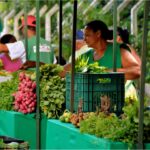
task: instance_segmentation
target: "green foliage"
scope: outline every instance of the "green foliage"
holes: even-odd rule
[[[107,72],[107,68],[103,66],[99,66],[98,62],[96,62],[92,64],[89,64],[88,68],[88,72],[93,73],[106,73]]]
[[[87,72],[88,64],[89,58],[83,57],[78,57],[75,63],[75,71],[78,72]]]
[[[123,109],[124,113],[122,116],[118,117],[114,114],[111,114],[107,115],[102,112],[100,112],[97,116],[96,112],[95,115],[90,117],[87,119],[83,120],[80,124],[80,131],[83,133],[87,133],[95,135],[99,137],[106,138],[115,141],[120,141],[128,143],[130,147],[131,146],[139,141],[137,141],[138,133],[138,122],[139,124],[138,115],[138,108],[139,104],[138,101],[134,100],[128,99],[125,107]],[[144,142],[146,143],[150,142],[150,139],[148,134],[150,131],[150,122],[149,118],[150,116],[150,112],[149,110],[145,110],[147,111],[144,111]]]
[[[47,115],[48,118],[55,118],[59,116],[63,110],[62,105],[65,101],[65,79],[62,78],[58,76],[59,73],[62,69],[62,67],[58,65],[53,64],[53,65],[46,64],[40,67],[40,69],[41,78],[40,79],[40,104],[41,108],[45,115]],[[0,91],[1,89],[0,96],[0,109],[5,110],[13,110],[13,100],[14,102],[12,95],[15,91],[17,91],[19,81],[18,80],[18,76],[19,72],[20,71],[16,72],[12,75],[14,77],[10,80],[2,83],[0,83]],[[29,71],[26,71],[26,72],[31,78],[31,79],[35,80],[36,76],[35,71],[34,73]]]
[[[126,119],[119,119],[116,115],[112,114],[111,114],[108,116],[101,112],[99,115],[95,115],[94,117],[89,117],[89,118],[85,120],[80,123],[80,131],[84,133],[87,133],[96,135],[98,137],[114,140],[112,141],[119,141],[126,142],[132,144],[137,140],[137,126],[136,126],[130,122]]]
[[[0,110],[13,110],[13,99],[12,94],[17,90],[19,81],[18,80],[18,73],[20,72],[16,72],[11,76],[13,76],[11,80],[4,82],[0,83],[0,92],[1,90],[0,95]]]
[[[48,80],[51,76],[55,76],[59,74],[63,69],[63,67],[59,65],[55,64],[44,64],[46,65],[42,65],[40,68],[41,80],[45,80],[43,79]]]
[[[91,64],[88,63],[89,59],[90,58],[82,57],[81,56],[76,59],[75,70],[76,72],[80,72],[85,73],[85,72],[92,73],[103,73],[107,72],[107,68],[103,66],[99,66],[98,62],[95,62]]]
[[[40,95],[40,104],[41,108],[45,115],[49,118],[55,118],[59,117],[60,113],[62,113],[62,105],[65,101],[65,83],[64,79],[63,79],[58,76],[54,76],[52,77],[47,81],[41,81],[41,85],[40,86],[41,90]]]
[[[40,69],[41,76],[40,83],[40,103],[41,109],[48,118],[57,118],[62,114],[63,110],[63,105],[65,101],[65,79],[58,76],[59,72],[61,71],[62,67],[58,65],[51,65],[45,64],[47,65],[43,65]]]

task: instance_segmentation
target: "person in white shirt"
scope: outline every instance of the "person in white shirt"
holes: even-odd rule
[[[28,47],[26,51],[25,46],[25,40],[15,42],[15,43],[4,44],[0,44],[0,53],[5,53],[9,54],[9,55],[12,61],[13,60],[19,58],[20,58],[23,64],[21,68],[24,69],[31,68],[35,68],[36,64],[36,20],[35,16],[30,15],[28,16],[27,17],[27,33]],[[51,64],[52,63],[56,63],[56,60],[53,49],[52,48],[50,45],[50,43],[44,39],[40,37],[40,49],[39,47],[40,55],[40,64],[44,64],[47,63]],[[21,26],[19,28],[23,34],[24,35],[25,35],[25,31],[24,29],[25,25],[25,21],[23,17]],[[26,58],[26,53],[27,55],[27,61]]]

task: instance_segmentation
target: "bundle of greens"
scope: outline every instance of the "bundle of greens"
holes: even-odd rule
[[[107,68],[103,66],[99,66],[98,62],[95,62],[91,64],[87,63],[89,62],[89,58],[83,57],[78,57],[76,61],[75,68],[75,72],[88,73],[106,73],[107,72]]]
[[[0,109],[3,110],[13,110],[13,102],[14,100],[12,94],[13,93],[17,90],[19,82],[18,76],[19,72],[19,71],[12,74],[12,79],[9,80],[4,82],[0,83],[0,92],[1,90],[0,95]]]
[[[59,75],[58,75],[61,70],[62,72],[62,67],[59,65],[53,65],[55,64],[50,65],[46,64],[46,65],[41,66],[40,71],[41,75],[40,82],[40,103],[41,109],[48,118],[57,118],[62,114],[63,110],[64,110],[63,105],[65,101],[65,79],[60,77]]]
[[[138,101],[134,100],[131,101],[129,100],[126,101],[130,102],[128,101],[132,102],[123,107],[124,114],[119,117],[118,118],[115,114],[111,114],[107,115],[102,112],[100,112],[97,116],[96,112],[95,115],[88,118],[80,122],[80,131],[83,133],[88,133],[94,135],[98,136],[96,137],[106,138],[115,141],[119,141],[128,143],[130,147],[131,146],[138,142],[138,125],[139,121],[138,116],[138,105],[139,107]],[[144,142],[146,143],[150,142],[150,138],[148,134],[150,131],[150,119],[149,121],[150,116],[150,112],[149,110],[145,110],[144,113]]]

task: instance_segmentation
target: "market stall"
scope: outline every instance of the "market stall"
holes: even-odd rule
[[[74,1],[74,23],[73,27],[72,62],[72,68],[71,72],[67,74],[66,78],[61,78],[58,74],[62,71],[62,67],[56,64],[52,65],[46,64],[39,68],[39,31],[37,34],[37,54],[36,71],[20,71],[15,74],[10,76],[0,77],[0,88],[2,91],[0,97],[4,98],[0,103],[0,135],[10,136],[11,137],[21,139],[28,142],[31,149],[109,149],[125,149],[132,148],[137,149],[142,146],[145,149],[150,149],[149,138],[149,120],[150,115],[149,110],[144,111],[142,106],[140,110],[140,119],[138,119],[138,108],[139,103],[133,98],[124,99],[124,73],[116,73],[116,67],[114,67],[114,72],[110,73],[106,72],[107,68],[101,67],[96,65],[86,67],[87,72],[80,69],[83,67],[85,69],[85,65],[81,67],[76,66],[81,72],[78,72],[79,70],[75,70],[75,45],[76,21],[77,1]],[[38,13],[39,1],[37,1],[37,32],[39,28],[39,15]],[[137,140],[138,134],[145,138]],[[141,105],[145,105],[143,101],[140,101]],[[60,58],[61,60],[61,45],[60,47]],[[141,84],[145,81],[141,80]]]

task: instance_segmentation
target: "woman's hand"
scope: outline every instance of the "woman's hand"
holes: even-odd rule
[[[71,64],[69,63],[65,65],[64,66],[64,70],[59,73],[59,76],[63,78],[65,77],[67,72],[71,70]]]
[[[36,62],[34,61],[26,61],[21,67],[20,69],[27,70],[25,69],[32,68],[36,67]]]
[[[34,61],[26,61],[22,66],[20,69],[27,70],[25,69],[31,68],[35,68],[36,66],[36,62]],[[40,65],[44,65],[46,63],[40,62]]]

